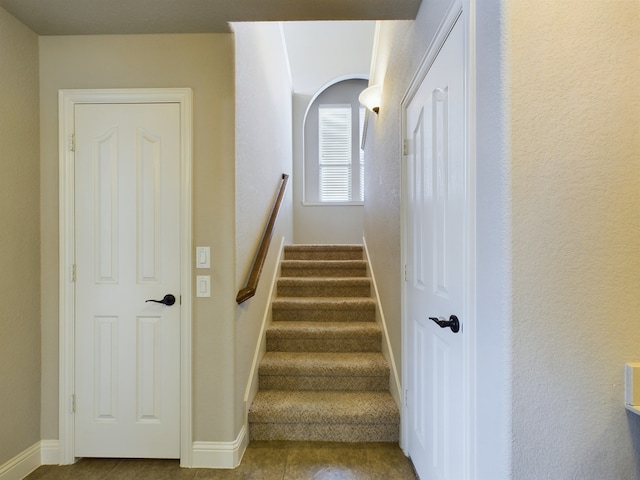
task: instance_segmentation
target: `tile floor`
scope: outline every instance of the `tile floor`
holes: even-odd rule
[[[167,479],[186,480],[353,480],[416,480],[411,462],[403,453],[397,444],[379,443],[272,442],[252,442],[246,450],[241,465],[233,470],[193,469],[181,469],[177,461],[162,460],[112,459],[83,459],[71,466],[42,466],[28,476],[26,480],[66,480],[71,479],[94,480],[163,480]]]

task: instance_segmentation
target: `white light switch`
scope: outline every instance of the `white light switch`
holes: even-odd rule
[[[210,247],[198,246],[200,247],[196,247],[196,268],[210,268]]]
[[[640,406],[640,363],[627,363],[625,366],[625,403],[629,405]]]
[[[210,278],[209,274],[204,276],[196,276],[196,297],[211,297],[210,288]]]

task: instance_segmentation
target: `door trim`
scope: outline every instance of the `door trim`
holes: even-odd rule
[[[119,89],[59,90],[59,286],[59,464],[71,464],[75,462],[74,416],[73,411],[75,387],[75,308],[74,267],[75,259],[74,168],[74,155],[71,136],[74,131],[74,109],[76,104],[155,103],[180,103],[181,147],[180,162],[181,266],[181,279],[180,400],[180,464],[184,467],[191,466],[192,422],[192,291],[191,285],[192,205],[192,90],[188,88],[170,88],[166,89]]]
[[[417,69],[401,102],[401,146],[408,136],[407,125],[407,109],[457,21],[464,22],[465,38],[464,69],[465,103],[464,119],[465,125],[465,141],[464,152],[466,160],[465,180],[466,204],[463,269],[464,295],[463,317],[464,321],[463,357],[464,379],[463,410],[464,420],[464,443],[460,457],[464,461],[463,474],[465,479],[476,478],[476,460],[477,444],[476,409],[477,376],[475,359],[476,355],[476,343],[475,294],[476,290],[475,247],[476,242],[475,229],[475,137],[476,131],[474,114],[475,96],[475,23],[475,0],[453,0],[448,10],[440,24]],[[409,319],[407,315],[407,287],[406,279],[401,282],[402,366],[403,397],[401,421],[401,445],[405,453],[409,453],[409,419],[407,401],[407,390],[409,383],[408,365],[410,361],[410,351],[411,339],[407,335]],[[408,233],[408,205],[407,196],[408,188],[406,156],[402,155],[401,165],[401,271],[405,271],[408,257],[407,245]]]

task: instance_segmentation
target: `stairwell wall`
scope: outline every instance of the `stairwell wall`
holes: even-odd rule
[[[477,286],[475,354],[476,398],[474,427],[477,438],[469,439],[476,444],[476,458],[470,460],[478,478],[507,479],[511,468],[510,405],[510,272],[509,193],[506,137],[507,131],[503,102],[504,72],[501,0],[483,1],[481,9],[472,1],[462,1],[466,21],[475,13],[476,43],[478,63],[472,88],[477,88],[475,108],[477,113],[476,166],[476,240],[478,248],[475,269]],[[366,189],[370,193],[365,204],[365,235],[397,367],[402,370],[401,346],[402,342],[401,293],[402,278],[401,263],[402,240],[401,236],[402,128],[402,100],[443,18],[456,0],[441,0],[423,3],[414,22],[383,22],[380,27],[371,75],[371,84],[383,84],[383,95],[379,115],[370,115],[365,151],[368,168]]]
[[[237,23],[232,25],[235,33],[236,77],[236,162],[235,166],[236,212],[235,234],[236,268],[236,291],[244,285],[247,276],[278,191],[283,173],[292,174],[292,88],[287,56],[279,25],[275,23]],[[235,399],[234,429],[237,434],[246,421],[243,399],[248,382],[255,350],[260,341],[259,336],[265,311],[270,303],[269,292],[274,271],[278,268],[277,259],[281,242],[293,243],[292,177],[290,178],[278,218],[269,251],[255,296],[237,307],[235,311],[234,337],[235,353],[234,391]]]
[[[389,21],[381,23],[378,41],[378,47],[373,56],[374,60],[370,84],[383,83],[383,97],[379,115],[369,114],[368,129],[365,147],[365,158],[367,169],[365,180],[366,197],[364,211],[364,233],[371,261],[371,267],[375,274],[382,308],[385,315],[389,337],[399,375],[402,376],[401,295],[401,172],[401,101],[438,26],[450,2],[443,0],[423,3],[415,21]]]

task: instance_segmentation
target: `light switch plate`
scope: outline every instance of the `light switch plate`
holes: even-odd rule
[[[197,246],[196,249],[196,268],[210,268],[210,247],[206,246]]]
[[[210,275],[205,275],[203,276],[196,276],[196,297],[211,297],[210,286]]]
[[[640,405],[640,363],[627,363],[625,366],[625,402],[626,404],[635,406]]]

